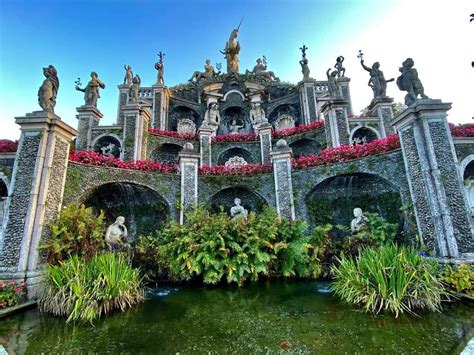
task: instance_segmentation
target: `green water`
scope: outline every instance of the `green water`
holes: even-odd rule
[[[91,326],[65,324],[64,320],[42,315],[35,309],[0,322],[0,341],[10,354],[35,353],[55,354],[60,353],[237,353],[247,354],[259,352],[270,353],[320,353],[324,354],[355,353],[363,354],[396,353],[408,354],[413,353],[443,354],[456,353],[474,324],[474,308],[464,304],[446,306],[443,313],[422,313],[421,317],[405,316],[395,319],[390,316],[373,317],[342,303],[327,293],[327,285],[314,282],[271,282],[252,285],[241,289],[163,288],[155,290],[146,302],[126,312],[111,315]],[[285,345],[291,349],[281,350]]]

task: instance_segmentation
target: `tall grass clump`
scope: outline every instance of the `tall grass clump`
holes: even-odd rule
[[[431,311],[439,311],[441,307],[441,302],[447,294],[441,282],[436,276],[437,266],[436,262],[429,261],[420,257],[414,248],[407,246],[400,246],[393,244],[386,244],[377,249],[367,248],[362,250],[355,260],[342,256],[339,260],[339,264],[332,267],[332,272],[335,278],[331,288],[334,293],[348,303],[359,305],[368,312],[378,313],[382,311],[388,311],[394,313],[397,318],[400,313],[408,312],[414,314],[416,309],[427,309]]]
[[[57,265],[50,265],[46,266],[44,291],[39,301],[40,310],[58,316],[67,317],[67,322],[78,320],[91,323],[102,315],[109,313],[114,310],[118,309],[122,311],[143,300],[144,296],[141,279],[138,270],[130,267],[127,260],[123,255],[110,253],[96,255],[89,260],[85,260],[76,255],[71,256],[68,260],[62,261]]]

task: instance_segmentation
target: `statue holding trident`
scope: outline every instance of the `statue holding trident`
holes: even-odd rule
[[[226,59],[227,63],[227,74],[237,74],[239,68],[238,59],[238,55],[240,51],[240,45],[238,41],[236,41],[238,34],[240,26],[243,20],[243,17],[240,22],[238,27],[232,31],[228,42],[227,42],[224,50],[220,51]]]

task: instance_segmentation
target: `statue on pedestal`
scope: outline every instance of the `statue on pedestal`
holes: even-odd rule
[[[218,63],[217,67],[219,71],[216,73],[213,66],[212,65],[210,59],[206,59],[204,67],[204,72],[195,71],[192,76],[188,81],[192,83],[194,79],[197,82],[201,80],[202,79],[211,79],[215,76],[219,75],[220,73],[220,66]]]
[[[355,218],[351,221],[351,232],[353,233],[357,233],[359,232],[367,227],[367,217],[365,217],[361,208],[356,208],[353,210],[353,214]]]
[[[233,30],[225,47],[223,51],[219,51],[224,55],[227,63],[227,74],[237,74],[239,69],[238,59],[238,55],[240,51],[240,45],[238,41],[236,41],[239,32],[240,24],[239,24],[238,28]]]
[[[141,79],[138,74],[132,79],[132,84],[129,90],[129,92],[130,102],[134,103],[138,103],[139,101],[139,88],[141,83]]]
[[[40,106],[44,111],[53,112],[55,107],[57,94],[59,87],[59,80],[57,75],[57,71],[53,65],[49,65],[49,66],[43,69],[43,73],[46,79],[43,82],[38,91],[38,102]]]
[[[213,102],[209,103],[208,108],[206,111],[204,119],[204,124],[211,125],[215,125],[214,126],[219,124],[220,118],[219,106],[217,102]]]
[[[109,226],[106,232],[105,241],[108,246],[111,250],[121,249],[125,244],[122,238],[127,238],[128,232],[126,226],[124,225],[125,219],[123,216],[119,216],[114,223]]]
[[[91,79],[85,88],[80,87],[81,83],[79,78],[77,82],[76,81],[76,85],[75,89],[84,93],[85,106],[92,106],[97,107],[97,101],[99,97],[100,99],[99,88],[105,89],[105,85],[102,81],[98,79],[98,74],[95,72],[91,72]]]
[[[235,206],[231,207],[230,212],[232,219],[242,218],[246,219],[248,215],[248,211],[242,206],[241,205],[241,201],[239,198],[235,198],[234,201]]]
[[[256,76],[260,76],[264,78],[269,81],[279,81],[279,78],[271,71],[267,71],[267,65],[266,58],[264,55],[263,58],[259,58],[256,60],[256,64],[251,72],[250,73],[247,69],[246,74],[252,74]]]
[[[405,104],[408,106],[412,105],[417,99],[419,94],[423,99],[428,99],[428,96],[425,95],[423,86],[418,76],[417,69],[413,68],[414,62],[412,58],[408,58],[402,63],[402,67],[398,69],[402,73],[397,79],[396,83],[400,90],[408,92],[405,98]]]
[[[331,99],[335,99],[340,97],[340,96],[337,85],[336,78],[338,72],[335,70],[330,73],[330,71],[333,69],[329,68],[326,73],[328,81],[328,89],[330,96]]]
[[[306,50],[309,48],[304,45],[299,49],[302,51],[302,58],[299,62],[301,66],[303,76],[303,80],[307,80],[310,79],[310,70],[308,66],[308,60],[306,57]]]
[[[123,84],[125,84],[130,85],[132,82],[133,77],[134,77],[132,69],[133,68],[129,65],[124,65],[124,68],[126,72],[124,77],[124,81]]]
[[[163,61],[164,59],[165,53],[164,53],[160,51],[157,55],[159,56],[159,61],[155,63],[155,68],[157,71],[157,84],[164,84],[164,65]]]
[[[342,64],[344,60],[344,57],[342,56],[338,56],[336,59],[336,64],[333,66],[336,68],[337,72],[337,79],[338,79],[345,76],[345,69]]]
[[[360,62],[363,68],[370,73],[370,79],[367,85],[372,88],[374,95],[374,100],[378,98],[386,98],[387,83],[395,80],[393,78],[386,81],[383,73],[380,69],[379,70],[380,66],[379,62],[375,62],[370,69],[364,64],[364,60],[361,58]]]
[[[265,112],[261,106],[261,102],[252,102],[252,107],[250,111],[250,120],[252,124],[255,128],[256,125],[269,122],[265,116]]]

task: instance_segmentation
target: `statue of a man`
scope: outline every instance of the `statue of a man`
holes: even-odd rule
[[[381,98],[386,98],[386,93],[387,83],[395,80],[393,78],[386,81],[383,73],[380,69],[379,70],[380,66],[379,62],[375,62],[372,66],[372,68],[367,67],[364,62],[362,58],[360,62],[364,69],[370,73],[370,79],[367,85],[372,88],[374,95],[374,99]]]
[[[134,103],[138,103],[139,99],[139,88],[141,83],[141,79],[138,74],[132,79],[132,84],[129,90],[129,92],[130,102]]]
[[[229,40],[226,44],[224,50],[220,52],[223,53],[227,63],[227,74],[237,74],[239,69],[238,59],[238,55],[240,51],[240,45],[238,41],[236,41],[239,31],[239,29],[234,29],[231,33]]]
[[[351,230],[353,233],[357,233],[366,228],[367,226],[367,217],[365,217],[363,213],[361,208],[356,208],[353,210],[353,214],[355,218],[351,221]]]
[[[211,102],[208,107],[206,111],[204,119],[204,123],[208,124],[209,125],[218,125],[220,120],[220,117],[219,106],[217,102]]]
[[[192,76],[188,81],[192,83],[194,79],[197,82],[202,79],[210,79],[216,75],[214,68],[211,63],[210,59],[206,59],[204,67],[204,72],[195,71]]]
[[[260,102],[254,102],[250,111],[250,120],[253,126],[263,123],[269,122],[265,116],[265,112],[262,107]]]
[[[338,79],[345,76],[345,69],[343,66],[344,57],[342,56],[338,56],[336,59],[336,64],[333,66],[336,68],[337,72],[337,79]]]
[[[157,84],[164,84],[164,65],[163,61],[164,59],[165,53],[164,53],[160,51],[158,54],[159,58],[159,61],[155,63],[155,68],[157,71]]]
[[[95,72],[91,72],[91,79],[87,85],[84,89],[79,87],[79,85],[76,85],[76,90],[84,92],[84,98],[86,106],[92,106],[97,107],[97,101],[99,97],[100,99],[99,88],[105,89],[105,85],[102,81],[98,79],[98,74]]]
[[[337,74],[337,71],[335,70],[330,73],[330,71],[333,69],[329,68],[326,73],[328,81],[328,88],[330,96],[330,98],[336,98],[340,97],[337,86],[336,78]]]
[[[239,134],[239,130],[245,126],[242,124],[237,124],[237,120],[233,119],[231,122],[229,129],[229,134]]]
[[[267,71],[267,65],[265,55],[263,58],[259,58],[256,60],[256,64],[253,69],[251,73],[256,76],[260,76],[265,78],[266,80],[271,81],[276,80],[274,81],[279,81],[279,78],[271,71]]]
[[[124,65],[124,68],[126,72],[124,78],[124,84],[130,85],[132,82],[134,76],[133,74],[132,67],[129,65]]]
[[[38,102],[40,106],[44,111],[53,112],[55,107],[57,94],[59,87],[59,80],[57,75],[57,71],[53,65],[49,65],[49,66],[43,69],[43,73],[46,79],[43,82],[38,91]]]
[[[121,246],[122,242],[123,244],[122,238],[127,238],[128,232],[126,226],[124,225],[125,219],[123,216],[119,216],[114,223],[109,226],[106,232],[105,239],[106,244],[108,245],[110,249],[114,249]]]
[[[246,219],[248,215],[248,211],[242,206],[241,205],[241,201],[239,198],[235,198],[234,201],[235,206],[231,207],[230,212],[231,216],[233,219],[242,218]]]
[[[396,83],[400,90],[408,92],[405,98],[405,104],[408,106],[412,105],[417,99],[419,94],[423,99],[428,99],[428,96],[425,95],[423,86],[418,76],[417,69],[413,68],[414,62],[412,58],[408,58],[402,63],[402,67],[398,70],[402,73],[397,79]]]

